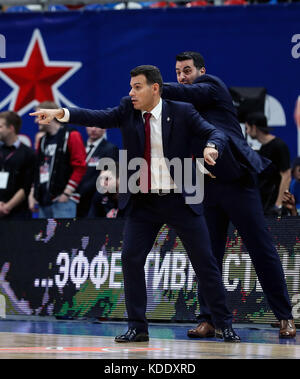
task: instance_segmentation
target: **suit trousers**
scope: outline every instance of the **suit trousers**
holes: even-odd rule
[[[227,233],[230,220],[237,229],[246,247],[269,305],[278,320],[287,319],[292,319],[292,307],[290,301],[281,261],[273,241],[272,236],[268,230],[265,219],[258,189],[255,184],[233,183],[224,184],[216,182],[216,179],[205,178],[205,187],[204,208],[205,216],[211,239],[213,252],[216,257],[221,273],[227,237]],[[200,312],[199,321],[210,321],[210,313],[208,305],[205,299],[205,290],[200,283],[198,287],[198,296],[200,307]]]
[[[196,214],[185,202],[184,197],[180,194],[171,193],[163,196],[156,194],[142,194],[132,195],[132,208],[126,219],[124,229],[122,259],[122,266],[126,306],[128,318],[128,326],[135,328],[140,332],[149,330],[146,317],[147,296],[144,267],[148,254],[151,250],[159,231],[163,225],[167,224],[174,229],[181,240],[185,248],[197,277],[201,285],[206,302],[215,324],[221,328],[231,325],[232,316],[226,304],[225,293],[220,272],[215,258],[212,253],[209,235],[204,216]]]

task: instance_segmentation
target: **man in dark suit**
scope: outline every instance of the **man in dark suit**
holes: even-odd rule
[[[105,157],[110,158],[117,162],[118,158],[118,147],[106,140],[105,135],[106,129],[94,127],[86,127],[88,138],[86,145],[86,149],[87,157],[86,155],[87,170],[78,188],[78,192],[80,195],[80,201],[77,208],[77,217],[87,217],[91,206],[91,201],[96,191],[96,185],[97,179],[100,173],[97,169],[97,165],[100,159]]]
[[[247,248],[258,277],[273,313],[280,322],[279,336],[283,338],[289,338],[297,335],[292,315],[292,309],[280,259],[266,225],[257,184],[256,175],[264,170],[271,163],[249,147],[243,135],[229,91],[223,82],[215,76],[207,75],[203,57],[197,52],[184,52],[176,56],[176,71],[178,83],[166,83],[163,87],[162,98],[192,103],[204,119],[213,124],[227,136],[228,142],[221,157],[215,166],[208,168],[209,172],[205,179],[204,211],[211,238],[213,251],[221,271],[225,249],[228,228],[230,220],[237,229]],[[205,290],[200,283],[198,287],[198,296],[200,307],[199,325],[195,328],[188,331],[188,336],[201,338],[214,335],[214,326],[204,298]],[[202,141],[198,140],[195,144],[195,153],[201,152]]]
[[[232,316],[226,305],[224,288],[217,263],[212,253],[209,236],[204,217],[201,203],[191,204],[190,194],[193,185],[189,182],[182,183],[186,173],[184,162],[191,157],[191,142],[195,134],[207,142],[202,155],[209,165],[215,165],[215,160],[222,152],[226,143],[225,136],[201,117],[191,104],[161,100],[162,80],[159,69],[154,66],[139,66],[131,71],[131,86],[130,97],[122,99],[119,106],[105,110],[69,109],[59,109],[55,112],[46,110],[33,113],[41,122],[48,123],[55,117],[60,120],[86,126],[90,125],[109,128],[119,127],[122,133],[124,146],[128,155],[128,161],[131,165],[133,159],[144,157],[145,169],[140,176],[140,192],[132,194],[130,179],[127,184],[129,188],[122,194],[122,166],[125,162],[120,162],[119,208],[124,209],[130,206],[130,210],[125,223],[122,257],[125,297],[129,328],[125,334],[116,337],[116,342],[131,342],[148,341],[148,326],[146,315],[147,296],[144,269],[146,258],[152,247],[158,233],[163,224],[168,224],[174,228],[183,242],[199,281],[204,289],[207,303],[217,329],[216,336],[223,338],[227,342],[239,342],[240,340],[231,326]],[[176,158],[182,172],[181,178],[165,163]],[[160,170],[155,169],[155,158],[161,160]],[[192,176],[196,177],[196,168],[192,166]],[[137,171],[128,169],[128,177]]]

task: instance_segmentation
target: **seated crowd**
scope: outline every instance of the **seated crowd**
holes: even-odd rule
[[[184,7],[191,8],[195,7],[218,6],[224,5],[225,6],[243,5],[262,4],[269,4],[290,3],[299,2],[300,0],[202,0],[188,1],[190,0],[183,1],[172,0],[168,1],[121,1],[118,3],[114,2],[110,3],[99,3],[85,4],[82,2],[78,1],[78,4],[67,4],[56,4],[52,2],[47,3],[47,1],[38,4],[16,5],[5,4],[5,0],[0,7],[0,11],[9,13],[22,12],[26,12],[47,11],[51,12],[62,11],[91,11],[95,10],[97,11],[131,9],[146,9],[169,8],[175,8]]]
[[[54,120],[48,125],[38,125],[34,150],[23,144],[18,137],[22,123],[22,119],[17,113],[10,111],[0,112],[0,219],[29,219],[33,217],[44,218],[91,218],[104,217],[111,218],[122,217],[122,213],[118,208],[118,188],[119,184],[118,167],[119,151],[117,147],[106,139],[106,130],[95,127],[86,127],[88,137],[85,144],[80,133],[74,128]],[[266,215],[295,215],[300,214],[300,158],[296,158],[291,167],[289,149],[284,141],[270,133],[264,114],[254,113],[248,116],[246,124],[246,133],[260,142],[262,146],[258,152],[272,161],[270,167],[259,179],[259,183],[264,210]],[[97,166],[100,158],[110,158],[115,162],[115,171],[108,170],[98,171]],[[40,104],[37,108],[58,108],[55,103],[46,101]]]

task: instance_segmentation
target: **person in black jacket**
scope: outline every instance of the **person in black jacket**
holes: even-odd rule
[[[101,158],[111,158],[115,161],[118,161],[118,147],[106,140],[105,135],[106,129],[94,127],[87,127],[86,130],[88,135],[88,139],[86,143],[86,155],[87,170],[78,188],[78,192],[80,195],[80,200],[77,209],[77,217],[87,217],[91,206],[92,199],[96,192],[96,182],[100,172],[97,169],[97,164]]]
[[[271,130],[268,125],[266,116],[259,112],[250,113],[246,118],[246,132],[251,138],[256,139],[262,144],[258,152],[259,154],[269,159],[272,163],[269,170],[267,170],[259,176],[259,183],[260,193],[265,215],[282,215],[282,202],[285,191],[289,189],[291,178],[291,174],[290,153],[289,148],[285,141],[278,137],[270,133]]]
[[[228,225],[231,221],[237,229],[247,249],[269,304],[275,316],[280,322],[279,338],[291,338],[296,336],[296,330],[292,314],[292,310],[282,265],[271,235],[267,229],[257,183],[257,175],[265,170],[272,163],[250,148],[243,135],[232,100],[231,96],[225,84],[217,77],[206,73],[205,63],[202,55],[197,52],[184,52],[176,56],[176,73],[178,83],[164,83],[162,97],[171,100],[188,102],[194,105],[201,116],[225,134],[228,142],[221,157],[214,166],[206,167],[210,173],[205,179],[204,210],[212,244],[213,252],[216,257],[221,271],[227,238]],[[214,335],[214,328],[209,310],[204,299],[204,292],[199,285],[198,297],[200,307],[199,326],[188,331],[188,337],[209,337]],[[203,143],[200,139],[194,139],[194,152],[198,158],[201,154]]]
[[[76,130],[68,126],[63,125],[54,120],[51,124],[46,126],[39,124],[39,129],[46,133],[40,138],[37,154],[37,163],[35,168],[34,183],[34,188],[31,192],[30,199],[30,207],[33,211],[35,202],[39,203],[39,218],[75,218],[77,205],[80,198],[77,189],[86,171],[86,154],[83,141],[80,133]],[[56,109],[56,104],[48,101],[39,104],[38,108],[43,107],[47,109]]]
[[[24,219],[31,218],[31,214],[28,208],[27,200],[33,180],[35,159],[35,154],[33,150],[21,142],[18,138],[22,123],[21,117],[17,113],[10,111],[0,112],[0,140],[3,142],[0,146],[0,219]]]

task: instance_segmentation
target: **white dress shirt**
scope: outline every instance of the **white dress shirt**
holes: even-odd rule
[[[60,122],[69,122],[70,117],[70,113],[68,109],[66,108],[62,108],[64,111],[64,115],[62,118],[58,118],[56,119]]]
[[[151,190],[167,190],[177,188],[173,180],[170,175],[165,159],[163,150],[162,131],[162,101],[161,98],[157,105],[151,112],[150,124],[151,152]],[[147,111],[142,111],[142,117],[146,112]]]

